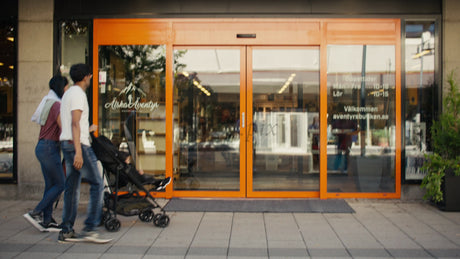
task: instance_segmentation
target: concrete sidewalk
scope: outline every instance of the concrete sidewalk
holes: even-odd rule
[[[123,224],[119,232],[111,233],[101,227],[102,236],[113,238],[112,243],[101,245],[84,243],[68,244],[57,243],[57,233],[40,233],[21,216],[36,205],[36,201],[0,200],[0,258],[238,258],[460,258],[460,213],[443,212],[428,204],[420,202],[402,202],[398,200],[346,200],[357,213],[351,214],[286,213],[238,213],[170,212],[170,225],[165,228],[159,228],[150,223],[141,222],[136,216],[129,217],[117,216]],[[76,226],[77,231],[81,230],[85,209],[83,204],[80,208]],[[62,203],[55,212],[58,222],[62,211]],[[168,201],[159,199],[159,203],[163,204]]]

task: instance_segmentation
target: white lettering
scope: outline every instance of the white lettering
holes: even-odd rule
[[[139,102],[140,98],[138,97],[134,103],[130,99],[129,102],[119,101],[115,99],[114,98],[111,102],[105,103],[104,107],[107,109],[117,110],[120,109],[129,109],[142,110],[140,109],[152,111],[160,106],[157,102],[150,101],[146,102]]]
[[[104,103],[104,108],[113,110],[124,109],[147,110],[151,111],[150,112],[159,107],[159,103],[151,101],[145,102],[140,102],[140,96],[133,102],[133,96],[129,93],[136,92],[142,96],[146,96],[145,92],[131,83],[119,92],[118,98],[123,98],[122,95],[127,96],[128,102],[122,100],[118,100],[115,98],[110,102]]]
[[[356,113],[352,114],[333,114],[333,119],[336,120],[336,119],[343,120],[364,120],[368,118],[366,114],[363,114]],[[389,119],[389,115],[387,114],[369,114],[369,119],[372,120],[387,120]]]
[[[368,77],[364,76],[359,77],[348,75],[349,76],[345,76],[344,80],[348,82],[371,82],[376,81],[376,78],[372,77]]]
[[[378,112],[378,108],[376,107],[367,107],[369,106],[364,107],[348,106],[344,106],[345,113],[346,112],[360,112],[367,113]]]

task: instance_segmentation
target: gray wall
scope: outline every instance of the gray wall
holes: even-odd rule
[[[52,75],[53,57],[53,20],[54,0],[18,0],[18,57],[17,68],[18,73],[17,134],[17,152],[18,160],[17,167],[18,185],[3,185],[0,189],[0,197],[4,195],[8,197],[20,195],[20,198],[39,198],[43,193],[43,179],[39,163],[35,157],[34,149],[38,139],[39,128],[38,124],[32,123],[30,119],[42,97],[49,91],[48,82]]]
[[[452,71],[455,71],[457,80],[460,80],[460,12],[460,1],[456,0],[444,0],[443,13],[444,13],[443,20],[443,58],[442,62],[443,74],[443,88],[447,89],[448,85],[446,82],[447,75]],[[447,91],[442,91],[445,93]]]

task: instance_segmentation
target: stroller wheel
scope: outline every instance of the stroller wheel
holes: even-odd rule
[[[106,211],[103,211],[101,222],[102,223],[104,223],[108,221],[108,220],[112,218],[112,216],[109,210],[104,210]]]
[[[151,208],[144,208],[139,214],[138,216],[140,220],[144,222],[148,222],[152,221],[154,217],[154,213]]]
[[[120,229],[121,225],[121,222],[116,218],[112,218],[105,222],[105,228],[110,232],[116,232]]]
[[[154,225],[158,227],[162,227],[163,228],[168,226],[169,225],[170,217],[164,214],[156,214],[154,218]]]

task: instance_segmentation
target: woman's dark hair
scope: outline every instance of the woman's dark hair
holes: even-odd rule
[[[68,80],[67,78],[60,75],[55,75],[50,79],[49,84],[50,89],[54,91],[59,98],[62,98],[64,91],[65,86],[68,85]]]

